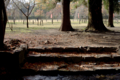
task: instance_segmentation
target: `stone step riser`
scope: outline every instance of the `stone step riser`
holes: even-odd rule
[[[119,48],[117,47],[90,47],[86,46],[88,47],[53,47],[49,48],[45,47],[39,48],[30,48],[29,47],[28,52],[25,65],[26,65],[26,68],[29,69],[37,71],[55,71],[72,72],[87,71],[91,71],[108,70],[120,70],[120,56],[118,55],[119,53]],[[105,63],[101,65],[112,63],[111,64],[111,65],[104,66],[99,66],[103,62]],[[59,66],[59,62],[60,63],[64,64],[64,66]],[[111,66],[114,62],[117,66]],[[90,53],[95,53],[95,56],[89,56],[93,54]],[[113,53],[117,53],[115,55],[111,54]],[[78,54],[79,55],[74,54],[74,52]],[[81,53],[85,55],[83,55],[81,57]],[[70,55],[66,53],[71,53]],[[49,63],[54,63],[52,64],[47,64]],[[92,65],[89,64],[92,62]],[[70,66],[66,66],[66,64],[68,65]],[[36,52],[38,53],[33,53]],[[73,51],[73,56],[72,54]],[[64,53],[66,54],[61,54]],[[56,52],[56,56],[55,54]],[[101,54],[102,52],[102,56]],[[87,67],[86,65],[87,63]],[[105,53],[107,54],[104,54]]]
[[[28,51],[32,51],[43,52],[84,52],[82,53],[89,52],[94,52],[98,53],[103,52],[118,52],[119,50],[119,48],[117,47],[91,47],[88,46],[84,47],[45,47],[33,48],[29,48]]]
[[[89,71],[75,71],[77,72],[69,71],[64,72],[66,71],[58,71],[52,70],[54,71],[50,70],[52,71],[37,71],[37,72],[33,70],[27,69],[28,70],[24,69],[23,69],[21,70],[20,70],[23,76],[24,75],[28,75],[26,76],[30,75],[29,76],[33,75],[33,76],[37,74],[43,75],[46,76],[46,75],[49,76],[47,75],[52,76],[58,76],[58,74],[61,75],[65,76],[78,75],[84,75],[82,76],[86,75],[89,76],[93,75],[91,76],[96,75],[102,75],[100,74],[104,75],[111,74],[116,74],[120,72],[120,70],[116,70],[118,71],[111,69],[113,70],[103,70]],[[52,74],[51,75],[51,73],[52,73]],[[80,79],[80,78],[79,77],[79,79]],[[108,79],[109,79],[109,78],[108,77]]]
[[[38,61],[43,62],[52,62],[56,61],[61,62],[59,61],[69,62],[67,63],[72,62],[74,63],[83,62],[89,61],[94,62],[112,62],[110,61],[116,62],[120,62],[120,57],[111,58],[107,57],[97,58],[89,57],[85,58],[77,57],[67,57],[69,58],[63,57],[29,57],[25,59],[29,62],[40,62]]]
[[[32,70],[32,69],[25,69],[25,70],[28,70],[29,72],[32,71],[32,72],[35,72],[35,73],[40,74],[42,72],[43,73],[44,72],[45,73],[46,72],[47,73],[48,72],[52,73],[52,72],[59,72],[60,73],[60,72],[68,72],[68,73],[97,72],[98,75],[98,71],[99,73],[101,72],[103,74],[103,72],[109,73],[105,71],[114,71],[114,72],[117,71],[120,72],[120,67],[118,68],[116,67],[115,68],[110,67],[108,68],[107,66],[106,68],[100,67],[99,68],[88,69],[88,70],[62,70],[62,69],[61,70],[39,70],[40,71]],[[99,72],[99,71],[101,71]],[[23,69],[22,69],[23,70]],[[26,74],[26,73],[25,73]],[[87,74],[87,73],[86,74]]]

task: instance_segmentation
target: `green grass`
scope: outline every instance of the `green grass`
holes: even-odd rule
[[[13,24],[13,32],[18,32],[16,33],[22,32],[27,33],[28,32],[32,32],[33,30],[46,29],[59,29],[61,24],[61,20],[57,20],[59,21],[55,20],[53,21],[53,25],[51,20],[46,20],[48,21],[44,20],[43,19],[43,24],[44,22],[43,26],[39,25],[37,25],[37,21],[35,19],[34,21],[34,25],[32,22],[33,20],[29,20],[29,29],[27,29],[26,25],[26,21],[23,25],[23,22],[20,20],[16,20],[16,22],[14,25],[12,20],[9,20],[9,23],[12,24]],[[71,20],[71,24],[74,29],[78,29],[83,30],[86,28],[87,24],[87,23],[88,22],[84,23],[81,21],[79,25],[79,20]],[[12,32],[9,27],[9,25],[7,25],[6,29],[6,33],[11,33]],[[120,20],[118,24],[115,20],[114,22],[114,24],[116,27],[120,27]],[[107,26],[107,22],[104,22],[105,26]]]

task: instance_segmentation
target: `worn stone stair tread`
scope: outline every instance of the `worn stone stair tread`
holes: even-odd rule
[[[112,57],[112,54],[97,54],[97,58],[101,58],[104,57],[108,58]]]
[[[70,46],[68,47],[47,47],[33,48],[29,48],[25,64],[24,65],[22,68],[23,69],[31,69],[37,71],[62,71],[69,72],[69,71],[73,72],[86,71],[109,70],[120,70],[120,62],[119,57],[120,59],[120,54],[118,54],[117,49],[118,51],[118,47],[91,47],[87,46],[83,47],[74,47]]]
[[[115,57],[120,57],[120,54],[112,54],[113,59]]]
[[[81,71],[88,71],[103,70],[120,70],[120,64],[119,66],[120,63],[115,63],[111,64],[113,63],[109,64],[105,63],[99,64],[93,64],[95,63],[91,64],[90,63],[92,62],[85,63],[87,64],[81,63],[77,63],[79,64],[73,63],[69,64],[64,62],[47,62],[49,63],[40,62],[32,63],[26,62],[22,68],[23,69],[31,69],[37,71],[70,71],[74,72]]]
[[[120,67],[94,67],[94,70],[116,70],[120,69]]]
[[[113,58],[120,57],[120,54],[111,52],[112,53],[94,53],[88,54],[90,53],[83,53],[85,54],[81,53],[73,53],[75,52],[68,53],[62,52],[64,53],[59,53],[55,52],[57,53],[53,52],[39,52],[31,51],[28,55],[28,57],[67,57],[65,58],[69,57],[67,58],[72,57],[76,57],[80,58],[78,57],[82,58],[80,57],[85,58]]]
[[[119,64],[103,64],[103,66],[108,67],[112,67],[119,66]]]

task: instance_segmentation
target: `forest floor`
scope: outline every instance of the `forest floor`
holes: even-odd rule
[[[57,47],[55,46],[59,47],[72,46],[72,47],[89,46],[97,46],[95,47],[99,46],[103,47],[104,46],[119,46],[120,44],[120,27],[116,27],[114,28],[110,28],[108,29],[116,31],[114,32],[104,32],[100,33],[98,32],[85,32],[80,30],[71,32],[72,31],[64,32],[58,31],[58,29],[43,29],[31,30],[31,32],[23,33],[25,32],[20,33],[16,33],[15,31],[8,33],[6,33],[5,38],[5,43],[6,43],[12,39],[16,39],[20,40],[24,43],[26,43],[30,46],[28,47],[53,47],[51,46]]]

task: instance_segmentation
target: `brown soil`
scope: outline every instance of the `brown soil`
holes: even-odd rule
[[[91,32],[76,31],[72,32],[71,31],[67,32],[61,32],[56,29],[49,29],[45,30],[41,29],[42,30],[35,30],[29,33],[15,33],[17,32],[6,33],[5,37],[5,41],[4,41],[10,49],[10,50],[14,50],[16,48],[14,47],[19,47],[21,43],[26,43],[30,46],[28,47],[48,47],[55,46],[53,47],[57,46],[61,47],[70,46],[74,47],[87,46],[113,46],[111,47],[115,46],[119,46],[120,44],[120,32],[103,32],[105,33]],[[1,73],[4,74],[6,74],[6,72]],[[32,64],[30,64],[30,66],[32,67],[31,65],[34,65]],[[117,28],[113,28],[116,29],[117,31]],[[28,66],[29,68],[29,64]],[[3,69],[4,71],[4,68]]]
[[[15,39],[9,39],[5,41],[4,44],[5,44],[3,49],[0,49],[2,51],[9,51],[7,52],[11,51],[11,52],[17,48],[21,46],[19,45],[26,42],[21,41],[23,40]]]
[[[72,31],[66,32],[61,32],[56,29],[48,29],[46,30],[43,29],[39,30],[35,30],[29,33],[18,33],[14,32],[7,34],[9,33],[6,33],[5,38],[5,42],[12,39],[17,39],[23,42],[23,43],[27,43],[29,46],[30,47],[46,47],[46,46],[48,47],[55,46],[53,47],[57,46],[61,47],[70,46],[74,47],[87,46],[119,46],[120,44],[120,32],[106,32],[102,33],[94,32],[88,32],[78,31],[70,32]]]

